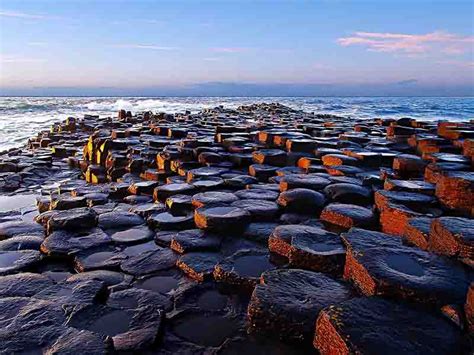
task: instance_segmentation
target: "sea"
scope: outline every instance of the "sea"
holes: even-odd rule
[[[0,152],[12,148],[19,147],[26,143],[27,139],[42,130],[47,130],[53,123],[61,121],[70,116],[81,117],[85,114],[93,114],[103,116],[115,115],[120,108],[134,112],[148,111],[174,113],[188,111],[197,112],[203,109],[222,105],[229,108],[235,108],[241,105],[263,102],[279,102],[290,107],[310,112],[334,114],[355,118],[364,119],[379,117],[395,118],[408,117],[431,121],[436,120],[466,121],[474,119],[474,97],[0,97]]]

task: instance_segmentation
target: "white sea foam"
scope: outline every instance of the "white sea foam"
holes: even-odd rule
[[[408,98],[398,97],[394,98],[374,97],[308,97],[302,98],[290,97],[276,98],[232,97],[161,97],[153,98],[125,97],[121,98],[111,97],[4,97],[0,99],[0,151],[23,144],[31,136],[36,135],[39,131],[47,129],[52,123],[63,120],[69,116],[81,117],[85,114],[97,114],[101,116],[108,116],[115,115],[120,108],[134,112],[146,111],[174,113],[187,111],[196,112],[203,109],[220,105],[231,108],[258,102],[279,102],[294,108],[312,112],[336,114],[360,118],[383,117],[391,117],[395,118],[407,116],[428,120],[448,119],[453,120],[468,120],[474,118],[474,98],[434,98],[418,97]]]

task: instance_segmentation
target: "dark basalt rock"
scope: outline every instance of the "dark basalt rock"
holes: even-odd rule
[[[20,274],[9,275],[0,277],[0,297],[30,297],[48,287],[52,285],[53,281],[46,276],[40,274],[30,273],[18,273]]]
[[[143,218],[138,215],[134,213],[122,211],[114,211],[112,212],[104,213],[98,216],[98,224],[100,228],[105,229],[114,229],[131,227],[140,225],[145,223]]]
[[[123,197],[123,202],[129,204],[134,205],[147,204],[152,202],[153,200],[154,199],[150,196],[142,195],[131,195],[124,198]]]
[[[191,212],[193,208],[192,201],[192,197],[188,195],[175,195],[171,197],[169,197],[166,201],[166,205],[170,212],[174,215],[185,215]]]
[[[216,204],[229,204],[240,199],[235,194],[227,192],[212,191],[197,194],[192,197],[192,205],[196,208]]]
[[[324,192],[326,196],[328,196],[331,201],[341,203],[347,203],[365,206],[371,202],[373,195],[372,190],[366,187],[355,184],[349,183],[334,183],[324,188]]]
[[[157,309],[169,310],[172,306],[172,303],[169,297],[160,293],[140,288],[131,288],[123,290],[117,291],[111,293],[107,301],[107,305],[116,308],[132,309],[144,307],[150,305]]]
[[[0,241],[0,251],[5,251],[26,250],[39,250],[41,244],[44,238],[41,236],[30,236],[27,235],[23,236],[12,237],[8,239]]]
[[[148,225],[153,229],[164,230],[182,230],[189,229],[194,227],[194,219],[193,214],[183,215],[185,216],[179,215],[176,216],[168,212],[165,212],[150,216],[147,220]]]
[[[328,223],[348,229],[352,227],[363,227],[370,228],[375,226],[376,222],[374,214],[370,209],[356,205],[333,203],[325,207],[320,216],[321,220]]]
[[[328,166],[343,166],[341,165],[355,166],[359,165],[359,162],[357,158],[347,156],[343,154],[327,154],[322,156],[322,161],[323,165]]]
[[[90,305],[74,311],[69,318],[67,324],[75,328],[88,330],[97,334],[105,335],[113,337],[114,348],[118,351],[129,351],[133,350],[137,351],[153,345],[156,341],[162,324],[162,319],[164,315],[162,311],[152,306],[145,306],[133,309],[116,308],[106,305]],[[141,329],[142,333],[137,331]]]
[[[224,183],[227,188],[234,189],[245,188],[246,185],[258,183],[258,180],[254,177],[246,175],[239,175],[231,178],[225,179],[224,178]]]
[[[209,253],[195,252],[193,253],[189,253],[184,255],[179,258],[176,264],[180,269],[193,279],[201,282],[212,278],[212,274],[215,266],[222,258],[220,254],[214,253]]]
[[[105,246],[112,243],[112,239],[99,228],[92,229],[74,231],[62,230],[58,230],[52,233],[45,239],[41,245],[41,251],[47,255],[52,256],[68,256],[76,254],[79,252],[87,249]]]
[[[391,191],[401,191],[419,193],[430,195],[435,195],[435,185],[424,181],[412,180],[399,180],[387,179],[384,184],[384,189]]]
[[[457,217],[441,217],[436,219],[432,222],[429,234],[429,249],[437,253],[452,256],[456,256],[463,259],[474,261],[474,220],[472,219]]]
[[[177,257],[171,250],[167,249],[158,249],[152,250],[130,257],[121,264],[121,269],[125,272],[132,275],[137,276],[149,274],[155,272],[172,268],[176,263]]]
[[[235,192],[235,194],[238,198],[243,199],[248,199],[253,200],[257,199],[262,200],[274,201],[278,198],[279,194],[278,192],[269,190],[253,188],[252,189],[240,190]],[[253,186],[257,186],[259,185],[255,185]]]
[[[287,153],[282,150],[276,149],[261,149],[252,153],[253,161],[258,164],[268,165],[275,166],[285,166],[287,162]]]
[[[127,229],[123,231],[119,231],[112,234],[111,237],[112,240],[117,243],[129,244],[133,244],[142,243],[147,241],[153,239],[154,233],[146,226],[139,226],[133,228]]]
[[[81,353],[95,355],[99,355],[112,352],[113,348],[112,340],[103,336],[102,335],[85,330],[80,330],[73,328],[68,328],[44,353],[49,355],[58,354],[69,354],[71,355]]]
[[[236,201],[230,205],[241,208],[249,212],[251,216],[251,220],[255,222],[259,222],[270,221],[274,220],[277,216],[279,212],[279,207],[276,202],[271,201],[255,199],[248,199],[244,200]]]
[[[96,214],[92,209],[86,208],[75,208],[77,209],[64,210],[54,214],[50,217],[47,223],[47,227],[48,233],[58,230],[70,230],[85,229],[95,227],[97,224],[97,218]]]
[[[53,301],[61,305],[66,310],[76,307],[78,308],[85,305],[105,300],[107,292],[105,284],[103,282],[95,280],[88,280],[84,281],[64,281],[53,285],[37,293],[32,297],[36,300],[42,300]]]
[[[213,274],[215,280],[233,288],[234,287],[245,292],[251,293],[258,282],[262,273],[277,268],[271,262],[268,252],[262,251],[242,250],[222,260],[215,266]]]
[[[222,344],[225,340],[234,336],[241,326],[239,321],[234,314],[224,314],[212,312],[189,311],[175,317],[172,321],[171,331],[185,341],[205,347],[217,347]],[[203,349],[203,353],[210,351]],[[192,353],[196,353],[194,350]]]
[[[186,183],[175,183],[173,184],[168,184],[157,187],[154,192],[154,199],[163,202],[168,198],[175,195],[192,194],[196,192],[196,187],[190,184]]]
[[[315,226],[301,225],[284,225],[275,227],[268,241],[268,248],[271,252],[287,257],[292,267],[293,267],[328,273],[336,275],[341,275],[343,270],[345,255],[345,251],[344,246],[338,235]]]
[[[314,341],[314,347],[322,354],[379,353],[382,348],[385,354],[398,354],[402,353],[411,354],[444,354],[463,353],[460,333],[454,326],[444,319],[421,310],[412,308],[407,305],[373,297],[352,299],[341,303],[336,303],[321,311],[316,323],[316,331]]]
[[[52,201],[50,208],[53,210],[67,210],[71,209],[76,208],[86,207],[87,205],[86,197],[82,196],[75,197],[69,196],[61,196],[57,199]]]
[[[312,214],[321,211],[324,205],[325,201],[324,195],[318,192],[312,190],[301,188],[289,190],[281,193],[277,201],[279,205],[283,207],[286,212],[290,212],[308,214]]]
[[[187,178],[187,182],[189,183],[194,181],[192,180],[203,178],[218,177],[224,173],[228,171],[229,170],[224,168],[206,167],[203,167],[194,169],[188,171],[186,176]]]
[[[205,178],[200,178],[197,180],[193,180],[192,183],[193,186],[200,191],[208,191],[217,189],[221,188],[224,184],[224,180],[222,178],[216,177],[209,177]]]
[[[431,224],[433,219],[425,217],[416,217],[409,220],[406,226],[404,234],[404,239],[408,244],[416,246],[421,249],[427,250],[429,246],[429,240],[430,230]]]
[[[280,181],[279,186],[281,192],[286,191],[291,189],[300,188],[304,188],[312,190],[319,191],[331,183],[329,180],[324,178],[317,175],[309,174],[291,174],[289,175],[285,175]]]
[[[121,254],[120,250],[112,247],[107,248],[96,248],[77,253],[74,260],[74,267],[76,271],[81,272],[102,269],[118,269],[120,265],[128,256],[122,253]]]
[[[134,284],[133,287],[142,290],[146,290],[166,297],[172,309],[173,304],[171,302],[171,296],[175,297],[174,296],[180,288],[183,283],[193,282],[184,277],[182,273],[174,269],[162,271],[152,274],[152,275],[139,278]]]
[[[171,241],[171,249],[181,254],[196,251],[218,251],[220,247],[221,243],[221,238],[215,235],[207,233],[199,229],[194,229],[190,230],[182,231],[174,235]]]
[[[366,295],[383,295],[394,298],[404,299],[410,301],[440,306],[451,303],[463,304],[472,275],[460,264],[454,261],[414,248],[403,246],[400,239],[382,233],[353,228],[347,234],[343,235],[343,240],[347,247],[347,251],[344,277],[353,281],[360,291]]]
[[[31,270],[35,266],[42,260],[42,256],[39,251],[29,250],[20,250],[18,251],[0,251],[0,275],[6,275],[22,271]]]
[[[166,211],[166,207],[164,204],[160,203],[147,203],[145,204],[137,205],[132,207],[129,211],[138,215],[145,219],[151,215]]]
[[[54,344],[59,337],[66,332],[68,328],[63,325],[66,320],[66,315],[60,303],[49,300],[45,300],[13,297],[0,299],[0,352],[7,354],[20,353],[42,353],[43,349]]]
[[[296,269],[282,270],[267,271],[262,275],[260,283],[255,288],[248,307],[249,331],[262,332],[285,340],[306,341],[313,337],[315,321],[320,310],[334,303],[342,302],[350,298],[351,294],[348,288],[342,284],[322,274],[310,271]]]
[[[6,222],[0,223],[0,240],[8,239],[12,237],[22,236],[26,235],[27,236],[35,235],[36,236],[44,236],[44,229],[39,225],[35,223],[31,223],[22,221],[8,221]]]
[[[211,206],[209,207],[202,207],[195,210],[194,221],[197,227],[211,232],[222,233],[237,233],[243,230],[250,222],[250,213],[243,209],[231,206]]]
[[[89,281],[89,280],[98,281],[102,283],[108,287],[128,286],[133,278],[131,276],[116,271],[102,270],[95,270],[93,271],[84,272],[70,276],[66,281],[70,282]]]
[[[277,167],[271,165],[259,164],[253,164],[249,166],[249,173],[250,175],[255,177],[260,181],[268,181],[268,179],[276,174]]]
[[[250,223],[244,231],[242,236],[247,239],[253,241],[264,244],[268,244],[268,239],[273,231],[278,225],[278,223],[271,223],[265,222],[267,223]]]

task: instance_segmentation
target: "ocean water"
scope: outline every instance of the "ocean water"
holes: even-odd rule
[[[463,98],[449,97],[152,97],[15,97],[0,97],[0,151],[23,145],[29,137],[36,135],[39,131],[48,129],[52,123],[60,121],[70,116],[80,117],[86,114],[92,114],[109,116],[116,115],[117,110],[124,109],[134,112],[143,111],[164,112],[173,113],[188,110],[196,112],[202,109],[222,105],[232,108],[245,104],[260,102],[279,102],[294,108],[310,112],[335,114],[357,118],[390,117],[396,118],[403,117],[411,117],[426,120],[444,120],[461,121],[474,119],[474,97]]]

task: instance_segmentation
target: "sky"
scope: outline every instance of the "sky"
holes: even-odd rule
[[[281,95],[419,95],[474,96],[474,1],[453,0],[372,0],[360,1],[338,0],[304,1],[222,0],[218,1],[194,0],[155,1],[149,0],[56,0],[0,0],[0,95],[260,95],[264,96]]]

